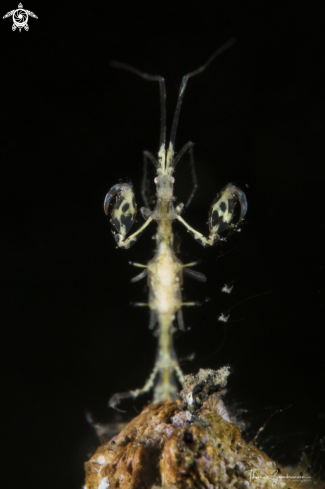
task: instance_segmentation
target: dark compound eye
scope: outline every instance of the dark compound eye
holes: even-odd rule
[[[122,208],[122,211],[125,212],[130,208],[130,204],[129,203],[125,203]]]

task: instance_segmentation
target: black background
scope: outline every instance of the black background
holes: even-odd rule
[[[169,128],[182,76],[202,65],[215,50],[234,35],[238,41],[199,76],[190,80],[185,94],[176,143],[178,149],[189,140],[194,141],[199,189],[184,218],[192,225],[206,234],[207,212],[217,192],[230,181],[245,189],[250,207],[243,230],[212,249],[202,249],[176,222],[174,228],[180,243],[179,257],[185,262],[202,259],[199,269],[209,277],[205,285],[185,279],[184,300],[211,300],[202,307],[183,311],[188,332],[174,335],[179,358],[195,352],[196,360],[183,366],[184,373],[230,364],[233,368],[227,401],[247,410],[244,420],[252,422],[248,434],[251,438],[273,412],[284,409],[273,418],[258,441],[283,464],[297,461],[305,445],[314,445],[312,462],[321,462],[325,420],[324,391],[324,207],[323,188],[324,107],[323,48],[324,13],[320,2],[264,2],[218,1],[150,3],[84,2],[48,5],[25,1],[23,6],[39,16],[29,20],[29,32],[11,32],[12,19],[1,20],[1,221],[0,260],[5,289],[2,293],[1,382],[3,468],[0,475],[2,487],[80,488],[83,480],[83,464],[99,442],[84,418],[87,409],[102,423],[119,419],[107,406],[107,400],[114,392],[142,386],[154,363],[156,340],[148,329],[148,309],[132,309],[130,301],[146,301],[145,281],[132,285],[129,279],[139,271],[128,266],[129,260],[145,263],[154,255],[153,224],[130,250],[116,250],[109,223],[101,208],[105,194],[119,179],[133,181],[139,208],[143,149],[157,152],[159,136],[159,86],[108,66],[111,59],[127,62],[144,71],[165,76],[167,87],[167,120]],[[189,162],[186,156],[175,172],[175,193],[181,202],[190,194]],[[130,418],[148,399],[125,405]],[[219,314],[233,307],[228,324],[217,322]],[[17,6],[8,0],[1,3],[2,16]],[[232,282],[235,286],[232,295],[221,294],[222,285]]]

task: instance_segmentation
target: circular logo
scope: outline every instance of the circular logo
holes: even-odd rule
[[[26,25],[28,21],[28,15],[26,11],[27,10],[21,9],[20,8],[16,10],[15,11],[13,15],[13,21],[16,27],[17,27],[20,29],[26,26]]]

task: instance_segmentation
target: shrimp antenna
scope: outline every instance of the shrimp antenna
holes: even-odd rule
[[[166,92],[165,79],[158,75],[152,75],[145,73],[130,65],[125,63],[112,60],[110,66],[128,71],[148,81],[158,81],[160,89],[161,122],[160,127],[160,141],[159,145],[160,151],[164,151],[166,147]],[[189,78],[193,77],[203,72],[211,64],[213,60],[234,44],[237,40],[236,38],[232,38],[215,51],[211,57],[207,60],[205,64],[192,72],[184,76],[181,83],[177,105],[175,111],[171,130],[169,147],[170,149],[174,147],[179,117],[185,89]]]
[[[159,81],[160,93],[161,119],[160,132],[160,138],[159,149],[163,146],[164,150],[166,146],[166,94],[165,79],[158,75],[151,75],[144,73],[128,64],[112,60],[110,63],[111,66],[116,68],[125,70],[135,74],[140,77],[146,80],[151,81]]]
[[[232,38],[222,46],[216,50],[212,56],[207,60],[205,64],[200,67],[187,75],[183,76],[182,82],[180,88],[177,104],[175,111],[171,130],[169,147],[171,148],[174,147],[175,143],[176,134],[180,112],[184,94],[187,83],[189,78],[193,77],[201,73],[211,64],[213,60],[234,44],[235,44],[237,40],[236,38]]]

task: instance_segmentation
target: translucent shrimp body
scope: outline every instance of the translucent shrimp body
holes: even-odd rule
[[[104,203],[104,211],[108,215],[110,203],[115,203],[111,212],[111,223],[114,228],[115,241],[118,247],[127,249],[135,243],[146,227],[154,221],[158,224],[156,235],[156,251],[152,260],[146,265],[136,263],[132,264],[144,270],[131,280],[135,282],[147,276],[149,294],[148,303],[138,303],[137,306],[148,306],[150,310],[150,329],[156,328],[158,338],[158,347],[155,365],[151,375],[142,388],[114,395],[109,401],[109,405],[116,408],[120,401],[129,397],[134,398],[154,388],[153,400],[157,402],[168,398],[173,399],[177,398],[177,382],[183,383],[183,377],[173,345],[172,335],[177,323],[179,329],[185,330],[181,307],[198,305],[194,302],[183,302],[181,290],[183,282],[183,273],[202,282],[206,280],[204,275],[188,268],[196,264],[195,262],[184,265],[175,254],[173,244],[174,239],[172,225],[173,221],[179,221],[186,227],[190,235],[204,247],[216,244],[221,238],[219,234],[229,229],[236,230],[246,215],[247,205],[245,193],[230,183],[219,193],[212,203],[209,214],[209,234],[207,238],[188,224],[181,216],[184,204],[180,203],[175,207],[173,189],[175,180],[172,175],[179,160],[188,150],[190,158],[194,187],[185,207],[191,202],[197,187],[193,154],[193,142],[188,142],[176,155],[174,150],[177,126],[182,102],[188,79],[202,72],[221,53],[235,41],[231,40],[215,52],[203,66],[183,77],[173,121],[168,149],[166,145],[166,109],[165,104],[166,94],[164,78],[143,73],[128,65],[114,61],[110,63],[115,67],[129,71],[149,81],[158,81],[160,88],[161,112],[160,145],[157,159],[148,151],[144,151],[144,176],[142,186],[142,195],[145,205],[140,211],[145,221],[143,225],[131,235],[128,234],[136,218],[137,209],[132,186],[126,183],[121,183],[112,187],[106,196]],[[154,164],[157,174],[154,180],[157,200],[154,209],[150,208],[146,192],[147,186],[147,165],[148,159]],[[237,223],[233,224],[235,206],[238,201],[240,208]]]

